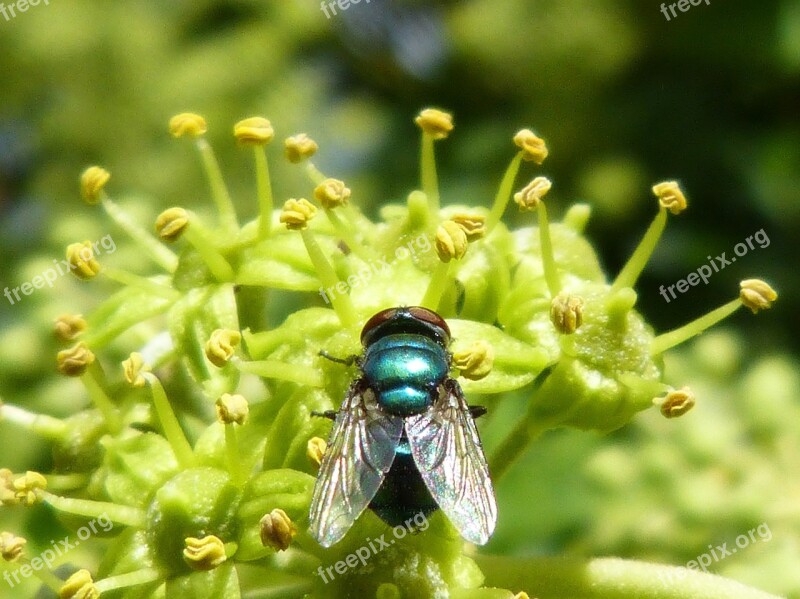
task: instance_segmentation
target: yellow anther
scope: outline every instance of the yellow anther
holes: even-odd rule
[[[317,465],[320,465],[327,448],[327,444],[325,440],[319,437],[313,437],[308,441],[306,454],[309,459]]]
[[[464,231],[469,242],[475,241],[484,237],[486,233],[486,217],[479,214],[457,213],[451,217],[451,220],[460,226]]]
[[[80,180],[80,188],[82,197],[87,203],[93,205],[99,203],[101,199],[101,193],[104,187],[109,180],[111,175],[108,171],[98,166],[92,166],[83,171]]]
[[[513,599],[530,599],[529,595],[526,592],[522,591],[514,595]]]
[[[200,571],[208,571],[214,569],[226,561],[227,557],[225,551],[224,543],[217,537],[213,535],[209,535],[202,538],[197,538],[191,537],[185,538],[185,547],[183,553],[184,559],[192,569]]]
[[[127,382],[135,388],[139,388],[145,386],[146,380],[142,373],[151,371],[149,366],[145,365],[141,354],[137,352],[133,352],[128,359],[122,362],[124,377]]]
[[[285,512],[281,508],[276,508],[261,518],[260,525],[260,536],[262,544],[266,547],[271,547],[279,551],[287,550],[293,538],[297,533],[297,529],[295,525]]]
[[[99,599],[100,593],[96,588],[89,570],[82,569],[71,575],[59,590],[59,599]]]
[[[240,121],[234,125],[234,135],[238,143],[242,145],[251,145],[262,146],[267,144],[274,138],[274,130],[269,120],[262,117],[251,117]]]
[[[4,506],[10,506],[17,505],[19,501],[16,495],[16,490],[14,486],[14,477],[12,471],[6,468],[2,468],[0,471],[0,503]]]
[[[234,424],[243,425],[246,421],[249,414],[249,405],[246,399],[241,395],[224,393],[216,402],[215,406],[218,421],[224,424]]]
[[[551,321],[558,332],[562,334],[572,334],[581,326],[584,301],[581,297],[561,293],[552,300],[550,313]]]
[[[176,138],[182,137],[186,135],[193,137],[197,137],[203,135],[207,130],[207,125],[204,118],[194,113],[182,113],[171,117],[169,124],[169,130],[172,136]]]
[[[58,371],[62,374],[75,377],[83,374],[86,370],[95,360],[95,356],[91,350],[90,351],[84,342],[79,342],[68,349],[58,352],[56,359]]]
[[[453,259],[460,260],[465,254],[468,247],[468,239],[465,230],[455,222],[451,220],[446,220],[439,225],[436,232],[436,241],[435,243],[438,256],[442,262],[448,262]]]
[[[55,320],[54,329],[54,333],[58,339],[65,342],[72,341],[80,335],[88,327],[87,322],[83,319],[81,315],[74,315],[66,314],[60,316]]]
[[[687,208],[687,201],[679,185],[676,181],[664,181],[653,186],[652,191],[658,199],[660,205],[664,208],[668,210],[673,214],[678,214]]]
[[[314,197],[326,208],[334,208],[347,203],[351,195],[351,190],[345,186],[344,182],[337,179],[327,178],[314,189]]]
[[[29,506],[35,505],[41,501],[41,496],[40,491],[46,490],[47,484],[46,479],[40,473],[32,471],[27,471],[26,474],[19,477],[14,480],[13,485],[16,493],[16,497],[19,502],[24,505]]]
[[[518,192],[514,194],[514,200],[521,210],[531,211],[536,209],[544,197],[552,187],[551,181],[547,177],[539,176],[534,179]]]
[[[285,151],[285,155],[290,162],[297,163],[304,161],[314,155],[318,149],[318,144],[305,133],[303,133],[289,137],[284,141]]]
[[[523,152],[523,160],[532,162],[541,165],[549,153],[544,140],[528,129],[522,129],[514,136],[513,141]]]
[[[189,216],[186,210],[180,207],[172,207],[162,212],[157,218],[155,224],[155,229],[160,238],[165,241],[171,243],[176,241],[183,233],[189,225]]]
[[[429,108],[421,111],[415,119],[415,123],[421,128],[423,132],[438,140],[446,138],[453,129],[452,115],[446,112],[435,109]]]
[[[298,199],[291,198],[285,202],[279,220],[286,225],[287,229],[294,230],[298,230],[305,229],[309,220],[313,218],[317,211],[313,204],[304,198]]]
[[[769,309],[778,296],[774,289],[764,281],[759,279],[748,279],[740,282],[740,299],[743,305],[748,308],[755,314],[760,310]]]
[[[95,260],[93,248],[91,242],[87,240],[81,243],[70,244],[66,250],[66,257],[72,273],[77,277],[83,280],[88,280],[94,278],[99,272],[101,268],[99,263]]]
[[[233,356],[235,352],[235,348],[241,340],[241,335],[239,331],[223,329],[214,330],[205,346],[205,354],[211,363],[220,368],[224,366]]]
[[[694,396],[688,387],[683,387],[682,389],[669,391],[664,398],[658,398],[654,399],[654,403],[660,406],[660,410],[663,416],[667,418],[673,418],[681,416],[693,408],[696,402]]]
[[[21,537],[19,537],[9,532],[4,531],[0,533],[0,555],[2,559],[8,562],[14,562],[18,560],[21,555],[25,545],[27,544],[27,540]]]
[[[478,380],[483,378],[491,372],[493,366],[495,355],[493,347],[491,344],[483,340],[477,340],[465,350],[453,353],[453,364],[459,371],[460,376],[472,380]]]

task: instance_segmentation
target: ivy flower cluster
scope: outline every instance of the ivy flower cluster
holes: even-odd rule
[[[454,132],[451,114],[429,107],[415,121],[421,131],[420,183],[403,204],[383,206],[379,222],[370,221],[358,207],[358,193],[313,165],[318,144],[303,132],[284,139],[283,156],[306,173],[309,186],[275,205],[269,168],[276,130],[265,117],[249,117],[233,126],[233,138],[252,156],[258,217],[242,224],[199,115],[184,112],[170,119],[169,133],[194,146],[206,177],[217,217],[211,222],[184,206],[166,207],[149,227],[137,222],[110,196],[111,174],[100,166],[89,167],[80,177],[80,196],[111,220],[160,273],[145,275],[116,267],[79,239],[66,250],[71,271],[88,285],[104,277],[120,287],[85,318],[76,314],[59,316],[54,330],[66,347],[55,356],[58,372],[84,384],[87,409],[64,419],[35,413],[9,403],[0,407],[2,418],[53,442],[53,473],[0,471],[0,499],[5,509],[33,509],[42,503],[73,521],[103,516],[114,523],[112,538],[92,540],[106,545],[98,567],[76,571],[64,581],[45,568],[34,573],[63,599],[103,596],[233,598],[258,590],[273,597],[418,597],[523,598],[536,589],[487,587],[479,561],[440,512],[432,515],[428,529],[397,541],[362,568],[351,569],[326,585],[314,574],[386,532],[386,525],[367,511],[339,545],[323,549],[308,534],[308,510],[317,469],[325,450],[331,422],[313,413],[337,409],[355,372],[321,357],[359,354],[359,328],[377,311],[398,305],[421,305],[443,314],[453,333],[453,371],[467,394],[524,394],[528,407],[488,459],[496,481],[542,431],[561,426],[606,432],[625,425],[638,412],[656,406],[668,418],[682,415],[696,403],[692,392],[662,383],[661,356],[744,306],[755,312],[769,308],[777,295],[765,281],[747,279],[730,302],[673,331],[656,335],[636,308],[635,284],[668,221],[688,207],[683,190],[671,180],[653,186],[654,220],[623,270],[609,282],[583,232],[591,211],[585,203],[569,207],[560,223],[550,222],[547,207],[551,181],[535,171],[528,183],[518,183],[522,169],[537,169],[548,157],[546,141],[527,128],[508,139],[512,157],[489,206],[442,205],[435,159],[436,146]],[[251,323],[255,302],[270,302],[275,289],[296,294],[296,310],[279,325],[265,330]],[[143,323],[159,331],[118,365],[104,357]],[[24,563],[35,550],[10,531],[1,537],[4,560]],[[501,220],[511,201],[522,211],[535,212],[535,222],[512,231]],[[619,564],[602,562],[582,575],[587,585],[615,577]],[[404,260],[391,260],[399,249],[421,238],[433,240]],[[373,264],[384,264],[358,285],[341,284]],[[680,579],[693,587],[717,584],[699,574]],[[346,289],[322,303],[318,289]],[[640,576],[640,565],[632,562],[622,576]]]

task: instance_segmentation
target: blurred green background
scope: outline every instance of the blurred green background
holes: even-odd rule
[[[45,270],[70,242],[112,234],[120,243],[124,237],[79,198],[77,180],[84,167],[97,162],[112,171],[111,194],[144,222],[175,203],[198,209],[208,204],[205,180],[192,150],[168,137],[168,117],[188,109],[202,114],[241,215],[253,216],[251,162],[234,143],[230,128],[238,119],[258,113],[272,119],[278,139],[304,130],[319,142],[318,167],[345,180],[373,216],[385,202],[401,200],[417,184],[418,134],[411,118],[429,104],[453,111],[457,131],[437,148],[443,201],[488,206],[513,149],[509,139],[518,128],[530,127],[547,140],[551,153],[542,171],[555,182],[549,205],[556,217],[575,201],[588,201],[594,210],[588,233],[609,273],[618,272],[656,211],[649,187],[658,181],[677,177],[689,197],[689,210],[673,220],[637,287],[640,310],[659,332],[673,328],[734,297],[741,279],[759,276],[781,293],[776,307],[755,319],[743,309],[716,331],[668,356],[667,382],[695,388],[699,407],[684,418],[667,422],[653,409],[606,438],[568,430],[545,435],[499,486],[500,528],[486,551],[520,554],[620,555],[680,564],[765,522],[773,536],[713,565],[712,570],[777,593],[800,598],[800,436],[798,362],[800,272],[796,265],[800,211],[800,3],[796,0],[712,0],[666,21],[658,2],[630,0],[371,0],[326,19],[316,0],[158,1],[50,0],[0,23],[0,277],[3,287],[15,287]],[[69,276],[13,305],[0,297],[0,397],[35,410],[67,415],[85,402],[81,386],[55,375],[51,320],[62,312],[88,311],[101,297]],[[668,304],[658,293],[659,286],[673,283],[762,228],[770,241]],[[0,422],[2,465],[14,469],[49,468],[49,447]],[[278,159],[280,146],[270,146],[276,197],[282,200],[305,188],[299,170]],[[515,416],[512,405],[486,422],[486,445],[491,446]],[[116,260],[149,275],[122,242]],[[12,517],[0,512],[0,527],[18,526]],[[508,222],[530,218],[509,209]],[[56,523],[29,522],[44,531]]]

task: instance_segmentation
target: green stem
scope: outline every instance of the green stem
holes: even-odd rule
[[[365,261],[374,261],[378,259],[377,254],[367,247],[357,241],[350,226],[343,221],[333,209],[325,208],[324,210],[327,217],[333,226],[336,233],[347,245],[354,254]]]
[[[473,557],[486,576],[485,586],[499,586],[507,588],[523,589],[532,596],[550,599],[718,599],[732,597],[739,599],[780,599],[774,595],[748,587],[736,581],[691,569],[616,558],[596,558],[587,560],[576,558],[531,558],[525,559],[477,555]]]
[[[488,235],[494,227],[498,224],[502,217],[508,202],[511,197],[513,186],[521,164],[523,152],[519,151],[514,157],[507,168],[502,179],[489,216],[486,223],[486,231]]]
[[[234,273],[232,268],[225,258],[217,250],[214,243],[210,237],[198,222],[196,218],[193,218],[184,235],[188,241],[198,252],[201,258],[216,279],[220,282],[227,282],[232,281],[234,277]]]
[[[440,261],[435,268],[427,288],[420,305],[436,311],[445,291],[450,275],[452,260],[446,263]]]
[[[97,518],[103,517],[121,525],[143,528],[146,522],[146,511],[138,508],[113,503],[74,498],[62,497],[42,490],[43,500],[57,510],[81,516]]]
[[[204,168],[210,185],[212,198],[216,205],[220,218],[221,225],[229,234],[233,234],[238,228],[238,224],[234,206],[224,181],[220,168],[213,151],[210,145],[205,138],[199,137],[195,140],[202,159]]]
[[[68,431],[68,427],[62,420],[46,415],[34,413],[14,405],[5,404],[0,401],[0,421],[5,420],[32,432],[46,439],[53,441],[62,440]]]
[[[651,355],[657,355],[701,333],[705,330],[732,314],[742,305],[740,299],[737,298],[699,318],[674,330],[658,336],[652,341],[650,349]]]
[[[320,171],[317,168],[311,161],[307,161],[305,167],[306,174],[315,186],[321,184],[326,178],[324,174]]]
[[[178,257],[156,238],[145,230],[133,219],[109,198],[104,193],[102,199],[102,206],[106,212],[124,232],[130,236],[139,246],[146,253],[159,265],[172,274],[178,266]]]
[[[29,566],[31,566],[33,573],[40,581],[54,592],[58,596],[60,589],[64,586],[64,581],[57,577],[49,568],[37,569],[32,567],[29,560],[22,558],[20,562]],[[41,568],[41,563],[39,567]]]
[[[434,147],[435,141],[432,135],[423,132],[422,136],[420,160],[421,186],[428,199],[428,209],[432,220],[437,220],[440,204],[438,181],[435,158],[435,151]]]
[[[164,390],[158,378],[151,373],[144,372],[143,375],[150,384],[154,405],[158,417],[164,431],[165,437],[171,446],[177,460],[182,468],[188,468],[194,465],[195,460],[193,451],[183,431]]]
[[[79,489],[86,486],[90,479],[89,474],[78,473],[59,475],[53,474],[45,475],[47,482],[47,488],[51,490],[66,491]]]
[[[229,472],[231,473],[232,479],[235,485],[240,486],[245,480],[242,468],[242,462],[239,450],[238,441],[238,437],[236,427],[238,425],[232,423],[224,425],[225,429],[225,441]]]
[[[101,593],[121,588],[125,588],[154,582],[160,579],[162,575],[160,571],[154,568],[146,568],[139,570],[111,577],[95,582],[94,587]]]
[[[105,392],[99,381],[99,375],[97,363],[95,361],[85,372],[80,378],[86,387],[91,400],[103,416],[109,430],[113,434],[118,433],[122,428],[121,418],[119,412]]]
[[[300,232],[308,254],[317,273],[326,289],[333,288],[340,282],[332,266],[328,261],[310,229],[304,229]],[[331,298],[332,305],[344,327],[349,328],[355,327],[357,320],[356,313],[348,293],[338,293]]]
[[[323,383],[321,374],[316,370],[302,366],[290,364],[284,362],[273,360],[264,360],[262,361],[234,361],[233,363],[239,371],[256,375],[261,377],[288,381],[303,385],[314,387],[321,387]]]
[[[535,438],[539,435],[540,431],[532,428],[527,417],[519,421],[515,427],[505,438],[499,447],[494,451],[489,460],[489,469],[493,479],[498,480],[504,475],[509,468],[524,452]]]
[[[552,298],[556,297],[560,291],[561,286],[558,275],[553,249],[546,206],[544,202],[540,202],[537,208],[538,216],[541,251],[541,256],[545,279]]]
[[[100,272],[106,277],[125,286],[135,287],[144,291],[170,300],[174,300],[181,296],[179,293],[168,286],[157,283],[147,278],[113,267],[103,267]]]
[[[611,292],[616,291],[624,287],[633,287],[644,268],[656,246],[659,239],[662,234],[667,222],[667,213],[666,209],[662,207],[648,229],[634,252],[616,278],[611,288]]]
[[[274,205],[269,169],[265,149],[263,146],[254,146],[257,188],[260,216],[258,226],[258,239],[264,239],[269,236]]]

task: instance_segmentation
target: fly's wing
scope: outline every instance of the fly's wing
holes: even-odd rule
[[[436,502],[465,539],[479,545],[485,544],[493,532],[496,524],[497,508],[492,484],[476,426],[460,387],[455,380],[449,379],[441,386],[439,397],[428,411],[418,415],[406,417],[405,427],[412,454],[422,478]]]
[[[322,546],[329,547],[341,539],[374,497],[393,461],[402,431],[402,417],[386,414],[375,401],[374,393],[360,381],[356,381],[351,386],[343,403],[337,414],[327,450],[322,460],[310,507],[310,533]]]

